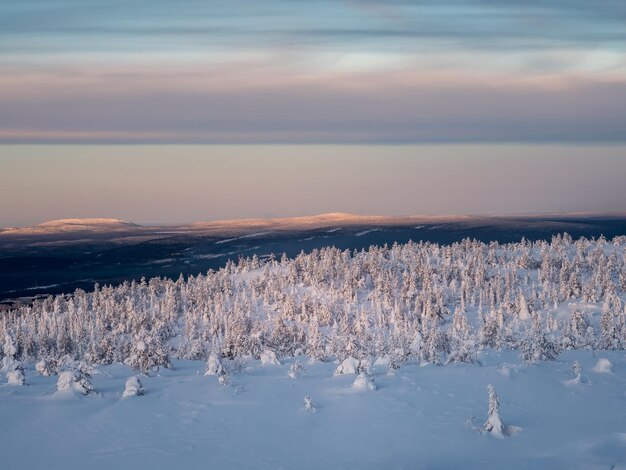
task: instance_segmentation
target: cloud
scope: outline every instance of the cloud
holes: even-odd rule
[[[626,140],[626,80],[601,80],[565,75],[542,77],[492,76],[468,76],[462,72],[402,70],[392,72],[332,73],[315,75],[281,72],[271,67],[254,69],[233,67],[228,74],[223,67],[213,73],[193,68],[150,73],[150,69],[122,69],[101,73],[80,71],[33,74],[5,73],[0,89],[0,142],[195,142],[199,143],[248,142],[376,143],[427,142],[593,142]]]
[[[164,1],[32,0],[0,3],[0,142],[313,142],[538,141],[625,141],[626,119],[626,7],[623,1],[606,0],[602,2],[530,0],[520,5],[505,0],[436,2],[432,0],[350,1],[193,1],[174,4]]]

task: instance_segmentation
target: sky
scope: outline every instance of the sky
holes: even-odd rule
[[[174,223],[221,218],[284,216],[344,211],[366,214],[442,214],[625,210],[626,199],[626,3],[622,0],[451,0],[265,0],[191,1],[139,0],[0,0],[0,226],[18,226],[67,217],[116,217],[143,223]]]
[[[573,143],[624,142],[626,138],[626,3],[622,0],[441,1],[437,0],[289,0],[169,1],[161,0],[0,0],[0,143],[368,143],[379,144],[473,142]]]
[[[0,166],[0,226],[27,226],[53,219],[81,217],[113,217],[144,224],[179,223],[248,217],[287,217],[333,212],[348,212],[367,215],[416,215],[495,214],[588,211],[593,212],[626,211],[626,162],[624,145],[449,144],[445,145],[135,145],[4,145]]]

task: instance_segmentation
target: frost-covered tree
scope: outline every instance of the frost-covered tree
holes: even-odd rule
[[[166,347],[160,336],[150,333],[143,329],[133,340],[131,347],[130,354],[126,362],[131,367],[136,370],[145,374],[151,373],[161,367],[170,368],[171,364]]]
[[[304,396],[304,409],[307,411],[314,413],[318,410],[315,404],[309,395]]]
[[[59,370],[57,361],[53,359],[43,359],[35,364],[35,368],[37,373],[45,377],[58,374]]]
[[[7,385],[21,386],[25,384],[25,378],[24,374],[23,369],[20,364],[16,368],[8,372],[7,373]]]
[[[144,394],[144,390],[143,386],[141,382],[137,376],[132,376],[125,382],[125,389],[123,393],[124,398],[131,396],[140,396]]]
[[[3,372],[14,370],[12,363],[56,362],[59,368],[78,360],[96,365],[117,362],[131,364],[136,370],[150,370],[169,365],[169,354],[188,359],[205,359],[210,350],[217,352],[226,362],[245,357],[259,358],[266,348],[274,352],[279,360],[304,354],[315,360],[342,360],[351,357],[358,361],[373,357],[387,358],[393,368],[413,359],[436,363],[472,360],[472,348],[521,349],[531,360],[552,355],[554,342],[564,349],[602,348],[623,350],[626,346],[626,314],[624,310],[626,265],[626,245],[620,237],[610,244],[603,240],[572,239],[569,235],[559,235],[548,241],[501,244],[465,240],[447,246],[425,242],[377,246],[354,252],[328,247],[300,254],[294,258],[242,259],[205,274],[175,280],[158,278],[109,286],[96,286],[92,292],[82,291],[36,300],[3,313],[0,325],[0,338],[10,337],[11,345],[3,344]],[[585,312],[595,310],[594,302],[603,302],[601,321]],[[562,321],[562,311],[572,303],[574,312],[569,320]],[[532,321],[525,320],[527,311]]]
[[[14,340],[12,336],[6,333],[5,338],[2,350],[4,355],[0,372],[7,373],[17,369],[21,367],[20,362],[16,359],[16,355],[18,351],[17,347]]]
[[[460,307],[455,313],[449,334],[450,340],[450,353],[447,359],[447,363],[472,363],[476,362],[476,348],[475,341],[470,331],[466,314]]]
[[[533,362],[557,359],[558,351],[554,342],[544,330],[542,324],[540,315],[535,312],[532,318],[532,326],[527,336],[522,343],[520,357],[526,362]]]
[[[498,396],[493,385],[489,384],[488,387],[488,417],[483,427],[483,431],[491,434],[496,437],[500,438],[504,436],[504,428],[502,420],[500,416],[499,405],[500,405]]]
[[[291,365],[291,366],[288,372],[288,376],[293,379],[297,379],[298,378],[306,372],[304,368],[301,363],[297,360]]]
[[[212,375],[219,376],[224,375],[226,372],[224,368],[221,360],[218,353],[212,352],[209,356],[207,361],[204,375],[207,376],[214,376]]]
[[[65,371],[60,373],[57,382],[57,391],[74,391],[83,395],[86,395],[94,393],[94,388],[86,375],[78,369],[76,369]]]

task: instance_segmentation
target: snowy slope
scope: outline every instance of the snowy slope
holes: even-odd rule
[[[520,364],[515,352],[482,353],[483,365],[425,366],[409,363],[390,377],[384,365],[373,368],[377,391],[359,392],[351,388],[355,375],[333,377],[334,363],[309,364],[301,358],[307,373],[295,381],[286,375],[292,359],[279,366],[261,366],[259,361],[249,360],[246,371],[232,376],[230,386],[220,386],[216,377],[203,377],[203,361],[175,361],[173,370],[162,370],[157,376],[141,378],[146,390],[145,396],[122,398],[125,380],[133,373],[122,365],[102,367],[92,380],[99,396],[56,396],[56,377],[42,378],[27,370],[27,387],[0,386],[0,467],[15,469],[140,469],[277,469],[483,468],[582,469],[626,468],[626,359],[623,352],[565,352],[558,361],[529,365]],[[478,433],[464,423],[472,415],[480,426],[488,414],[486,386],[493,383],[500,397],[502,420],[523,429],[514,436],[502,440]],[[586,384],[567,385],[571,363],[576,359],[582,363]],[[607,357],[613,364],[613,374],[594,373],[593,369],[599,357]],[[309,394],[317,407],[315,414],[304,410],[303,397]]]
[[[3,383],[0,387],[0,462],[12,468],[172,468],[337,469],[418,468],[626,468],[626,238],[589,240],[560,236],[547,243],[485,244],[468,240],[448,246],[427,243],[399,245],[354,253],[330,248],[289,259],[245,259],[204,275],[175,281],[157,278],[44,299],[5,312],[0,327]],[[500,398],[490,397],[490,423],[503,422],[504,436],[485,432],[488,384],[492,384]],[[122,398],[128,377],[141,372],[146,395]],[[91,394],[83,369],[76,361],[91,363],[96,394]],[[296,357],[308,371],[296,378]],[[318,410],[305,410],[305,397],[310,397]],[[8,384],[20,382],[25,369],[26,386]],[[328,361],[310,364],[311,357]],[[205,375],[207,356],[211,366]]]

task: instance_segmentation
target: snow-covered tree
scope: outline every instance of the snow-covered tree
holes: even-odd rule
[[[94,389],[91,383],[85,375],[79,370],[75,369],[66,371],[60,373],[57,382],[57,391],[66,391],[70,390],[85,395],[94,393]]]
[[[304,368],[301,363],[297,360],[291,365],[291,366],[288,372],[288,376],[293,379],[296,379],[306,372]]]
[[[535,311],[532,318],[532,326],[526,338],[522,343],[521,352],[520,357],[526,362],[534,362],[546,360],[555,360],[558,354],[558,351],[554,342],[544,330],[542,326],[541,317]]]
[[[136,370],[145,374],[148,374],[156,370],[161,366],[167,368],[171,367],[170,359],[165,345],[160,337],[152,332],[151,334],[145,330],[141,330],[139,334],[135,336],[132,343],[129,356],[126,362],[129,366]]]
[[[500,416],[499,405],[500,405],[498,396],[493,385],[489,384],[487,388],[488,390],[488,417],[483,427],[483,431],[491,434],[496,437],[500,438],[504,436],[504,428],[502,420]]]
[[[304,396],[304,409],[307,411],[314,413],[318,410],[315,404],[309,395]]]
[[[141,382],[137,376],[132,376],[125,382],[125,389],[123,393],[124,398],[131,396],[140,396],[144,394],[144,390],[143,386]]]
[[[226,373],[221,360],[219,356],[216,352],[212,352],[209,357],[207,361],[204,376],[211,376],[215,375],[220,376]]]

